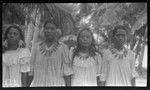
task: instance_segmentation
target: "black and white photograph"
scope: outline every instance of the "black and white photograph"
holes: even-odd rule
[[[148,40],[147,36],[148,32],[147,21],[147,2],[116,2],[110,3],[104,2],[102,3],[2,3],[2,82],[2,88],[25,87],[89,87],[87,86],[97,87],[147,87],[148,57],[147,52],[148,54]]]

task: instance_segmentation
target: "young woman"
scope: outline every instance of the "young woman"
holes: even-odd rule
[[[26,86],[27,82],[27,77],[28,73],[26,73],[30,71],[29,62],[31,55],[30,56],[30,51],[26,48],[25,48],[23,32],[22,31],[18,26],[14,25],[9,27],[8,27],[6,31],[4,36],[3,51],[3,59],[2,63],[3,67],[3,87],[19,87],[24,86],[22,87]]]
[[[135,82],[135,58],[133,52],[125,48],[124,45],[127,39],[127,29],[123,26],[116,26],[113,31],[113,35],[114,39],[113,38],[113,43],[112,47],[111,47],[103,52],[104,53],[103,58],[103,59],[102,74],[101,81],[103,81],[102,83],[106,85],[107,86],[130,86],[134,84]]]
[[[44,34],[40,34],[44,36],[44,40],[36,43],[35,46],[33,54],[32,52],[31,63],[31,72],[33,75],[33,80],[31,84],[31,87],[40,87],[57,86],[65,86],[65,85],[69,86],[71,79],[69,76],[70,75],[73,73],[72,70],[70,63],[69,56],[69,51],[66,45],[62,43],[58,42],[58,40],[60,36],[60,30],[58,29],[57,28],[56,24],[51,20],[49,20],[45,22],[43,31],[41,32]],[[65,82],[66,79],[66,84]]]
[[[91,31],[87,28],[84,29],[80,31],[78,36],[77,39],[77,46],[74,50],[73,48],[72,55],[69,57],[72,58],[72,62],[74,73],[74,75],[72,77],[72,86],[97,86],[97,77],[100,76],[101,68],[101,64],[102,58],[101,60],[101,55],[96,52],[95,44],[94,43],[94,39]]]

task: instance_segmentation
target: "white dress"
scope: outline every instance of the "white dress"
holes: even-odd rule
[[[101,81],[106,81],[106,86],[131,86],[131,79],[137,75],[135,71],[135,62],[134,53],[132,51],[128,50],[127,56],[124,58],[123,59],[115,58],[114,53],[113,55],[109,49],[105,50],[104,51],[103,60],[103,64],[101,77]],[[118,52],[121,53],[122,53],[122,51]]]
[[[40,42],[36,44],[34,53],[33,54],[33,58],[31,60],[31,66],[33,66],[34,76],[33,80],[30,86],[31,87],[50,87],[61,86],[65,86],[64,76],[66,75],[70,75],[74,72],[73,71],[70,65],[69,55],[69,51],[67,46],[65,44],[61,43],[60,44],[60,45],[55,52],[53,52],[51,56],[46,56],[42,54],[41,53],[39,49],[40,48],[39,45],[41,42]]]
[[[30,70],[29,64],[30,60],[29,62],[31,56],[30,51],[26,48],[18,48],[17,50],[7,51],[3,54],[3,63],[2,61],[3,65],[2,63],[3,67],[3,85],[1,86],[6,87],[21,87],[21,72],[29,72]]]
[[[86,59],[85,59],[75,56],[73,63],[73,69],[74,73],[71,84],[73,85],[71,86],[97,86],[97,78],[95,77],[100,76],[101,68],[101,64],[102,60],[100,55],[98,54],[93,58],[94,57],[90,57]]]

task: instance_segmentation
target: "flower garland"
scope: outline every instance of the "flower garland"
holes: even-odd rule
[[[47,56],[51,56],[52,54],[52,53],[56,52],[56,51],[60,45],[57,41],[56,43],[55,43],[48,49],[46,48],[46,44],[44,43],[40,43],[39,48],[40,46],[40,51],[43,55]]]
[[[110,49],[111,53],[116,57],[114,58],[122,59],[126,57],[128,52],[125,48],[121,51],[123,52],[121,53],[116,49],[111,47]]]

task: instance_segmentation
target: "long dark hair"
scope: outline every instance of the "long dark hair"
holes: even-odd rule
[[[15,25],[12,25],[8,27],[5,32],[4,37],[4,41],[7,40],[8,36],[7,38],[8,34],[8,32],[12,29],[10,28],[14,28],[18,30],[20,35],[20,38],[24,43],[25,41],[23,32],[19,26]],[[7,50],[9,49],[5,47],[3,47],[3,48],[3,53]],[[24,48],[25,48],[25,45],[21,46]]]
[[[83,31],[87,31],[91,33],[92,38],[92,42],[90,46],[89,47],[89,52],[90,56],[93,56],[91,57],[95,56],[97,51],[96,52],[95,41],[93,35],[90,29],[89,28],[85,28],[83,29],[79,32],[79,33],[77,37],[77,46],[73,51],[72,60],[72,62],[74,58],[77,54],[78,56],[78,54],[81,50],[83,46],[79,43],[79,39],[81,34]]]

